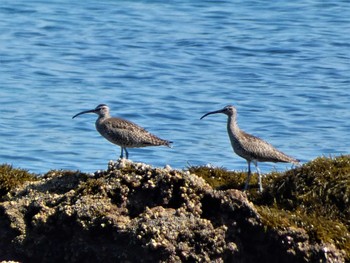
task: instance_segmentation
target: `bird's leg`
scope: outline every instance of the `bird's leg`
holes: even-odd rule
[[[123,159],[123,149],[125,148],[121,147],[121,150],[120,159]]]
[[[124,150],[126,155],[126,158],[127,160],[129,155],[127,150],[124,146]]]
[[[248,162],[248,173],[244,189],[245,190],[249,189],[248,188],[251,175],[251,172],[250,161],[246,161]]]
[[[259,190],[260,194],[263,190],[262,184],[262,180],[261,176],[262,178],[261,172],[258,166],[257,161],[253,161],[254,164],[257,170],[258,176]]]

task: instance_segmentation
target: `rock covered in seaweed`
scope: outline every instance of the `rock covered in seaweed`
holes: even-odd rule
[[[3,196],[0,205],[0,260],[15,260],[27,262],[177,262],[281,262],[306,262],[315,259],[327,262],[342,262],[345,256],[332,245],[310,242],[309,236],[301,229],[288,229],[277,231],[267,229],[254,206],[240,190],[214,190],[201,178],[189,172],[174,170],[169,167],[162,169],[121,159],[117,163],[110,162],[107,171],[101,171],[91,175],[78,172],[60,171],[53,171],[36,181],[29,181]]]

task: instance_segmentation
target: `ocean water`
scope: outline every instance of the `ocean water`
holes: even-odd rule
[[[162,138],[174,141],[173,148],[153,147],[129,150],[130,159],[161,167],[167,164],[175,168],[184,168],[190,165],[211,165],[225,167],[230,170],[247,170],[246,161],[233,153],[226,131],[226,115],[213,115],[199,121],[203,114],[233,103],[238,109],[238,123],[243,130],[262,138],[284,152],[306,162],[318,156],[332,156],[350,153],[350,1],[344,1],[225,1],[90,1],[49,1],[33,0],[23,1],[1,0],[0,12],[0,163],[8,163],[36,173],[44,173],[52,169],[69,169],[90,172],[106,168],[108,161],[119,156],[120,148],[108,142],[97,133],[94,126],[96,115],[84,115],[72,120],[73,115],[83,110],[91,109],[101,103],[109,104],[113,115],[131,120]],[[260,163],[263,172],[289,169],[291,164]]]

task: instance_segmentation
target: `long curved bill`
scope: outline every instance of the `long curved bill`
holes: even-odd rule
[[[73,119],[78,116],[83,114],[90,113],[95,113],[95,109],[91,109],[93,110],[89,110],[83,111],[73,116],[72,119]]]
[[[207,116],[212,114],[223,113],[223,109],[215,111],[213,111],[205,114],[199,119],[202,119]]]

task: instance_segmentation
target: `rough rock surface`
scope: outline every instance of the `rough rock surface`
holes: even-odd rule
[[[121,159],[117,163],[110,162],[108,170],[97,172],[93,175],[60,171],[49,173],[37,182],[31,182],[9,193],[0,203],[0,260],[13,260],[23,262],[249,262],[344,262],[344,255],[332,245],[311,242],[305,231],[296,228],[283,231],[270,230],[263,225],[257,212],[243,192],[237,190],[215,191],[204,180],[189,172],[173,170],[169,167],[162,169]]]

